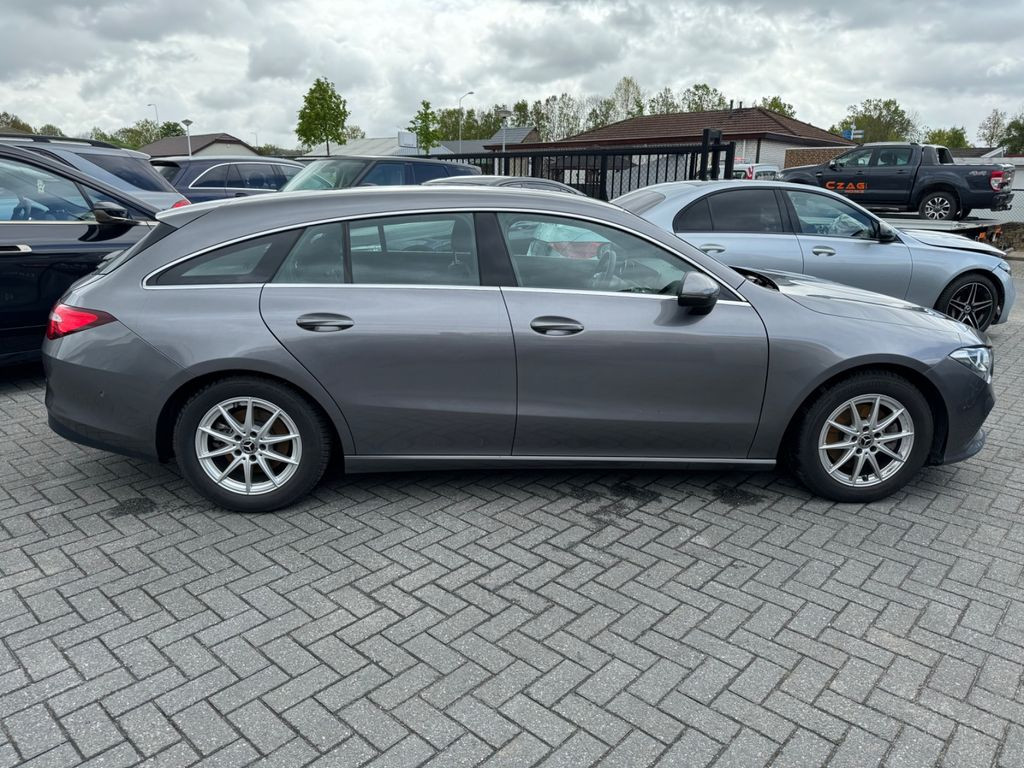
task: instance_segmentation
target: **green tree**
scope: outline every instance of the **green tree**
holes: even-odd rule
[[[767,110],[792,118],[795,118],[795,109],[792,104],[786,102],[778,95],[768,97],[763,97],[756,105]]]
[[[937,144],[951,149],[958,148],[966,148],[970,146],[964,127],[953,126],[949,128],[936,128],[927,130],[924,135],[924,142],[930,144]]]
[[[102,141],[119,146],[123,146],[115,135],[107,132],[96,126],[95,126],[88,132],[87,137],[94,140]]]
[[[855,127],[864,131],[863,142],[891,141],[906,141],[915,139],[919,133],[919,128],[914,117],[906,112],[895,99],[866,99],[859,105],[850,105],[847,116],[829,130],[834,134]]]
[[[408,129],[416,135],[419,149],[425,154],[429,154],[430,150],[439,145],[440,141],[438,119],[437,113],[432,109],[429,101],[422,100],[420,109],[409,123]]]
[[[58,126],[48,123],[39,127],[37,132],[41,135],[52,136],[57,136],[61,137],[66,136]]]
[[[257,154],[263,156],[271,156],[278,157],[282,156],[287,152],[284,148],[270,143],[266,143],[255,147]]]
[[[344,143],[353,140],[366,138],[365,131],[357,125],[353,124],[351,125],[346,125],[342,131],[342,135],[344,139]]]
[[[509,124],[517,127],[534,127],[531,122],[529,105],[526,100],[519,100],[512,105],[512,116]]]
[[[603,127],[615,121],[615,114],[616,106],[615,101],[611,98],[603,98],[596,96],[592,96],[586,101],[587,112],[585,128],[588,131]]]
[[[143,119],[129,126],[123,127],[114,132],[115,143],[128,148],[136,149],[156,141],[162,138],[160,127],[154,120]]]
[[[1006,130],[1007,113],[995,107],[980,123],[977,136],[978,140],[983,147],[993,147],[1001,143]]]
[[[298,111],[298,121],[295,132],[302,145],[308,149],[322,143],[326,144],[326,154],[330,156],[330,145],[332,141],[339,145],[345,143],[346,137],[344,132],[349,114],[346,100],[339,95],[333,83],[324,78],[317,78],[304,97],[302,108]]]
[[[1015,155],[1024,154],[1024,111],[1007,122],[1000,143],[1005,145],[1009,154]]]
[[[705,83],[697,83],[683,91],[679,98],[681,109],[685,112],[696,112],[727,109],[728,105],[726,98],[721,91]]]
[[[681,111],[680,105],[678,100],[670,87],[665,87],[648,100],[648,113],[653,115],[677,113]]]
[[[610,98],[613,105],[611,120],[616,121],[644,115],[646,104],[646,95],[633,76],[624,76],[618,82],[614,88]]]
[[[166,121],[161,123],[158,129],[159,137],[161,138],[165,138],[185,135],[185,131],[181,123],[173,121]]]
[[[5,111],[0,113],[0,130],[8,131],[11,130],[27,133],[34,133],[32,127],[26,122],[20,119],[17,115]]]

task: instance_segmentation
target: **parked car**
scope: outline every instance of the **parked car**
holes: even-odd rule
[[[942,146],[911,143],[886,142],[864,144],[821,165],[786,168],[779,177],[784,181],[817,185],[855,199],[867,208],[884,210],[917,211],[921,217],[934,220],[948,220],[967,217],[973,209],[1008,210],[1012,202],[1013,165],[957,165],[949,150]]]
[[[761,180],[773,180],[779,177],[780,171],[779,167],[773,164],[740,162],[735,162],[733,168],[732,179]]]
[[[296,161],[274,158],[200,155],[153,158],[149,161],[154,169],[180,193],[194,203],[221,199],[276,192],[304,166]]]
[[[938,310],[980,330],[1007,320],[1016,295],[1006,254],[990,245],[947,233],[913,230],[896,230],[871,213],[832,191],[779,182],[717,182],[669,182],[631,192],[612,201],[684,239],[729,266],[780,270],[811,275],[906,300]]]
[[[340,189],[357,186],[385,186],[421,184],[432,179],[478,175],[482,172],[477,166],[464,163],[441,161],[418,157],[399,157],[340,156],[312,161],[300,170],[280,191],[287,192],[305,190],[319,190]]]
[[[130,195],[134,200],[142,200],[160,210],[183,204],[187,202],[180,193],[149,165],[149,155],[132,150],[125,149],[98,140],[43,136],[9,132],[0,134],[0,144],[20,147],[81,171],[98,180]]]
[[[447,185],[467,185],[512,188],[522,188],[543,191],[560,192],[569,194],[582,195],[580,191],[566,184],[553,180],[524,176],[481,175],[463,175],[433,179],[423,183],[427,186]]]
[[[44,348],[49,423],[61,435],[89,445],[161,460],[174,455],[185,478],[204,496],[231,510],[266,511],[288,504],[313,489],[336,449],[348,471],[548,465],[769,468],[792,453],[797,474],[811,490],[833,500],[862,502],[880,498],[906,483],[925,464],[963,460],[983,447],[982,423],[993,405],[991,350],[977,331],[908,302],[802,276],[732,270],[648,222],[613,206],[578,196],[494,189],[411,189],[407,187],[259,197],[162,213],[158,230],[131,253],[71,289],[53,311]],[[513,240],[516,230],[534,231],[537,239],[566,228],[598,245],[590,258],[567,258],[556,249]]]
[[[98,263],[113,252],[129,248],[154,227],[157,207],[45,156],[16,147],[0,144],[0,365],[38,359],[51,308],[72,283],[95,269]]]

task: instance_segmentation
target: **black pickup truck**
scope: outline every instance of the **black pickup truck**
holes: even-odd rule
[[[887,142],[865,144],[832,159],[827,164],[786,168],[779,178],[784,181],[818,185],[848,196],[867,208],[884,210],[917,211],[922,218],[945,220],[966,218],[973,209],[1006,210],[1011,206],[1014,166],[1006,164],[992,165],[956,164],[949,150],[942,146]]]

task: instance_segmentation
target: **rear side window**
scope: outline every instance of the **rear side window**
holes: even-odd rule
[[[178,174],[180,170],[180,166],[168,163],[163,163],[153,166],[157,173],[158,173],[169,182],[173,182],[174,179]]]
[[[273,191],[283,186],[285,179],[279,176],[275,165],[268,163],[238,163],[233,165],[229,173],[227,187]]]
[[[218,248],[173,266],[158,275],[151,283],[157,285],[214,285],[260,283],[266,282],[271,278],[298,235],[297,231],[288,231],[247,240]]]
[[[82,156],[83,159],[94,164],[123,181],[138,189],[146,191],[161,192],[174,191],[165,179],[153,169],[148,160],[138,157],[92,153]]]
[[[479,268],[473,219],[471,214],[450,213],[381,218],[349,223],[349,234],[352,282],[360,284],[480,285]]]
[[[763,190],[743,189],[729,191],[708,196],[707,200],[714,231],[725,232],[779,233],[784,231],[781,213],[774,190]]]
[[[673,221],[673,232],[712,232],[712,226],[707,198],[701,198],[686,208],[682,209],[675,217]]]
[[[421,184],[426,181],[433,179],[446,177],[447,175],[443,166],[439,164],[417,163],[412,164],[414,183]]]
[[[230,165],[223,164],[212,167],[201,173],[199,177],[189,186],[193,188],[221,188],[226,186]]]
[[[479,175],[476,167],[468,164],[456,162],[451,162],[446,164],[446,168],[449,176],[470,175]]]
[[[343,223],[337,222],[308,227],[298,239],[273,279],[274,283],[294,283],[331,284],[345,282],[344,257]]]
[[[614,202],[625,209],[639,216],[665,200],[665,196],[659,192],[651,191],[638,191],[627,194]]]
[[[377,185],[381,186],[400,185],[405,184],[405,172],[404,163],[382,162],[373,167],[360,182],[360,185]]]

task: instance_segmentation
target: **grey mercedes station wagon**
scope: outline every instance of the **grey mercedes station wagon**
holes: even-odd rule
[[[228,509],[263,512],[291,503],[315,487],[335,451],[350,472],[408,469],[561,465],[699,468],[728,466],[771,467],[785,457],[808,488],[832,500],[861,502],[881,498],[906,483],[923,465],[967,459],[983,446],[982,424],[993,405],[991,349],[975,329],[909,302],[800,275],[730,269],[650,223],[614,206],[579,197],[523,190],[403,187],[266,196],[164,212],[154,232],[72,287],[52,313],[44,347],[49,423],[59,434],[88,445],[176,463],[198,491]]]

